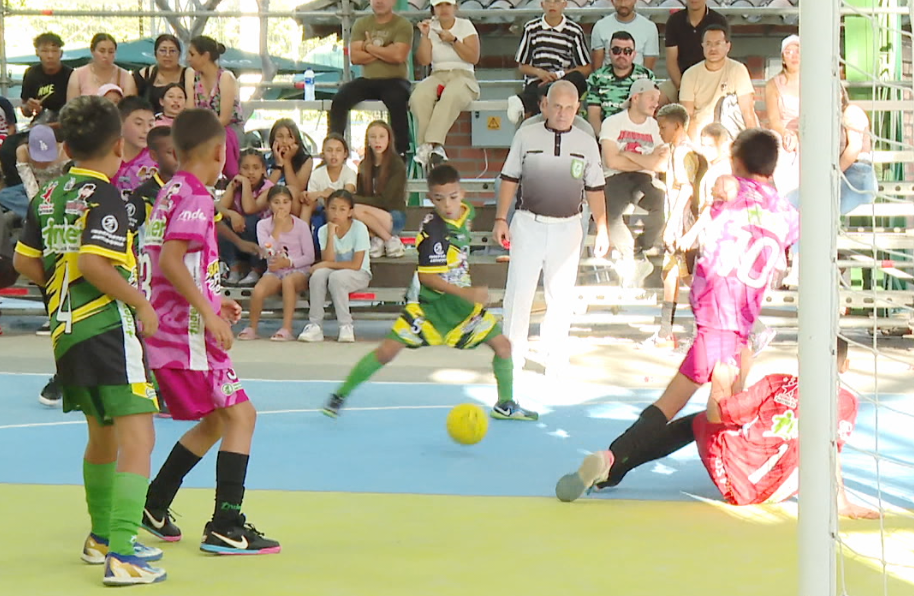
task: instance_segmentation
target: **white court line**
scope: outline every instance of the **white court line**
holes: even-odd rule
[[[370,384],[385,385],[432,385],[436,386],[445,385],[478,386],[495,386],[494,384],[476,383],[467,384],[459,383],[447,383],[427,381],[370,381]],[[246,381],[268,383],[341,383],[341,379],[268,379],[252,378],[242,377],[241,382]],[[41,373],[19,372],[0,371],[0,375],[37,377],[50,378],[55,373]]]

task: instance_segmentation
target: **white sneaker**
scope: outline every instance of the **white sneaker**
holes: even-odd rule
[[[376,236],[371,238],[369,253],[371,258],[380,258],[384,256],[385,248],[385,242]]]
[[[242,278],[240,272],[232,270],[225,279],[224,285],[229,286],[237,286]]]
[[[448,161],[447,155],[442,145],[435,145],[428,157],[429,162],[428,166],[430,170],[445,162]]]
[[[388,240],[384,242],[384,251],[387,257],[396,258],[402,258],[405,254],[405,248],[399,237],[395,236],[391,236]]]
[[[248,287],[255,286],[262,276],[255,270],[251,270],[248,274],[237,283],[238,286],[244,287]]]
[[[430,156],[433,150],[433,146],[429,143],[425,143],[419,146],[414,157],[414,161],[424,166],[428,165]]]
[[[522,101],[518,95],[513,95],[507,101],[507,117],[513,124],[517,125],[524,117],[525,111]]]
[[[322,342],[324,339],[322,328],[318,324],[309,323],[304,328],[297,338],[299,342]]]
[[[339,331],[338,343],[351,343],[355,341],[354,333],[354,329],[353,325],[344,325],[340,325]]]

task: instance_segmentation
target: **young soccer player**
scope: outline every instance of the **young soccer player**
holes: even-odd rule
[[[483,308],[488,301],[488,288],[471,286],[468,261],[470,232],[469,225],[474,215],[473,207],[463,201],[464,195],[457,169],[445,164],[434,168],[428,175],[428,196],[434,206],[435,212],[427,216],[421,227],[417,242],[419,261],[417,272],[421,286],[418,303],[410,303],[404,308],[388,336],[377,349],[361,359],[322,410],[327,415],[336,418],[351,392],[397,356],[403,348],[417,348],[433,345],[446,345],[462,349],[472,349],[483,342],[494,350],[493,367],[498,389],[498,400],[491,412],[493,418],[517,420],[537,420],[538,414],[520,407],[513,398],[513,371],[510,343],[493,315]]]
[[[152,175],[133,190],[128,198],[128,216],[133,212],[134,218],[130,225],[137,231],[148,219],[159,190],[170,180],[177,170],[178,165],[171,139],[171,128],[166,126],[156,126],[149,131],[146,138],[148,153],[154,165],[155,170]]]
[[[798,421],[799,409],[798,378],[792,375],[776,374],[768,375],[745,391],[734,393],[733,388],[739,371],[727,365],[717,365],[712,375],[712,386],[706,411],[679,418],[668,425],[657,442],[656,449],[646,454],[646,459],[637,461],[629,460],[628,466],[614,466],[607,479],[594,485],[596,489],[617,486],[628,472],[636,467],[666,456],[695,441],[701,459],[713,482],[727,502],[734,505],[748,505],[780,502],[796,494],[798,490]],[[838,388],[838,450],[848,441],[855,425],[858,409],[858,398],[845,388]],[[836,470],[838,485],[838,511],[840,515],[855,518],[877,518],[879,512],[851,503],[847,497],[839,464]],[[839,373],[847,372],[849,366],[847,341],[838,337],[836,355]]]
[[[114,184],[121,192],[123,200],[127,201],[131,193],[141,184],[153,176],[157,170],[156,165],[148,150],[147,143],[148,132],[154,127],[154,115],[152,107],[146,100],[140,97],[134,96],[126,98],[117,105],[123,122],[124,151],[123,162],[114,179]]]
[[[711,211],[711,220],[706,231],[706,241],[696,262],[690,300],[696,323],[696,337],[679,370],[658,400],[642,412],[638,420],[611,444],[610,448],[587,456],[577,473],[564,476],[556,490],[566,495],[581,494],[596,482],[607,477],[616,462],[624,467],[630,459],[637,459],[652,447],[671,419],[681,410],[698,388],[710,381],[712,371],[717,363],[733,364],[741,368],[740,382],[744,380],[752,359],[745,344],[760,311],[763,298],[772,276],[785,251],[798,237],[798,216],[796,210],[768,184],[777,162],[779,141],[771,132],[760,129],[749,129],[742,132],[733,144],[731,163],[738,190],[732,199],[715,201]]]
[[[201,550],[218,554],[256,554],[279,553],[280,545],[247,524],[241,509],[256,411],[239,383],[227,351],[234,340],[228,320],[236,323],[242,311],[236,302],[221,297],[213,199],[206,187],[216,183],[225,161],[225,130],[213,112],[202,109],[187,109],[175,119],[172,137],[181,168],[160,191],[147,226],[145,250],[149,261],[152,303],[163,323],[157,334],[149,338],[149,361],[175,420],[202,420],[179,439],[149,488],[142,523],[148,531],[169,542],[181,539],[181,530],[174,525],[168,510],[184,478],[214,444],[221,440],[216,466],[216,504],[212,520],[205,525]]]
[[[149,336],[157,331],[157,314],[135,285],[136,264],[125,206],[116,188],[109,181],[120,165],[122,152],[121,123],[115,105],[98,96],[83,96],[70,101],[59,114],[65,150],[76,162],[68,174],[49,182],[32,202],[13,262],[18,272],[46,290],[51,323],[51,336],[65,412],[80,411],[86,416],[89,438],[83,462],[84,485],[92,527],[83,549],[82,560],[92,564],[105,564],[104,584],[116,585],[152,583],[166,579],[166,572],[147,563],[162,557],[162,551],[133,542],[139,527],[150,468],[150,457],[154,442],[152,414],[158,411],[156,395],[148,379],[141,333]]]
[[[668,104],[659,110],[656,117],[661,138],[670,148],[666,177],[666,225],[662,237],[665,250],[662,273],[663,287],[663,298],[659,330],[646,342],[660,348],[672,348],[678,344],[673,333],[673,326],[680,285],[691,276],[698,251],[697,242],[686,244],[682,241],[697,219],[699,210],[698,197],[701,180],[708,168],[706,159],[692,146],[687,133],[689,117],[685,108],[678,104]]]

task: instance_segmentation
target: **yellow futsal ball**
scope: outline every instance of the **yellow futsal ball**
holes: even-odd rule
[[[488,425],[488,418],[484,410],[477,405],[468,403],[455,406],[448,415],[446,425],[448,433],[453,440],[460,444],[469,445],[475,444],[481,441],[487,433]]]

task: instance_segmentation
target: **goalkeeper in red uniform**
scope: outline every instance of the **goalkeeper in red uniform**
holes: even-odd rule
[[[713,481],[727,502],[736,505],[747,505],[779,502],[797,494],[799,453],[798,448],[798,377],[779,374],[769,375],[745,391],[733,395],[731,390],[739,372],[728,365],[718,364],[712,376],[712,388],[707,411],[680,418],[667,425],[664,436],[656,441],[656,448],[639,460],[631,459],[624,466],[614,465],[608,476],[599,479],[591,485],[598,489],[617,486],[627,472],[643,464],[667,456],[695,440],[702,461]],[[838,398],[838,449],[842,448],[853,430],[858,412],[858,399],[849,391],[840,387]],[[853,518],[878,518],[878,512],[848,501],[839,467],[838,471],[838,514]],[[839,337],[837,348],[839,373],[847,370],[848,343]],[[603,457],[599,451],[587,457]]]

